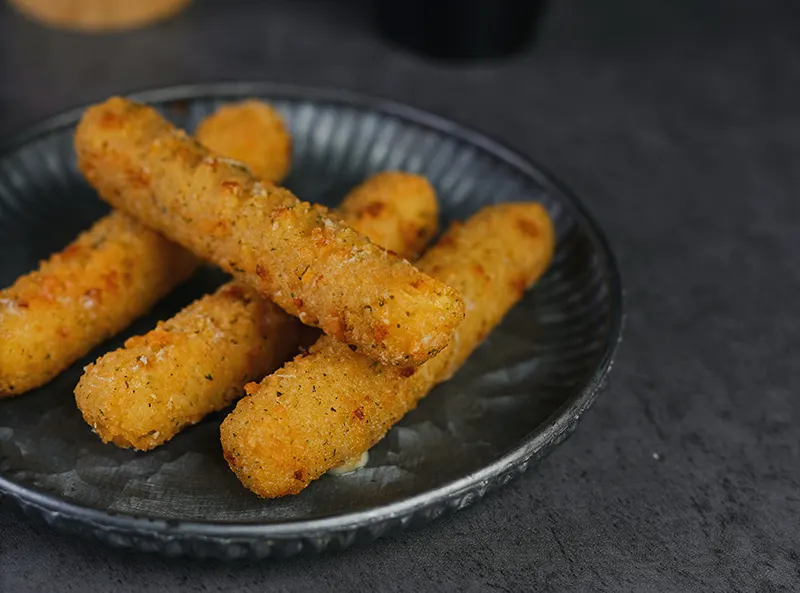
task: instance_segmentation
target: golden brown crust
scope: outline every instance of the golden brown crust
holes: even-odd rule
[[[119,446],[147,450],[166,442],[186,426],[197,422],[209,413],[223,408],[239,395],[243,384],[276,368],[296,349],[298,334],[296,321],[271,303],[263,300],[248,287],[230,282],[214,293],[196,301],[168,321],[160,323],[152,332],[126,340],[125,347],[108,353],[87,367],[75,390],[76,402],[84,417],[104,442],[113,442]]]
[[[198,125],[195,135],[199,142],[214,152],[246,163],[260,180],[278,183],[288,174],[291,163],[292,149],[291,137],[280,114],[270,106],[258,100],[248,100],[242,102],[224,105]]]
[[[146,335],[130,338],[122,348],[104,355],[87,368],[75,390],[76,402],[84,417],[103,441],[141,450],[149,450],[171,439],[185,426],[196,423],[209,413],[223,408],[241,394],[245,383],[261,378],[278,367],[297,349],[301,325],[274,305],[263,300],[249,286],[231,281],[213,294],[196,301]],[[372,240],[404,255],[418,254],[436,228],[437,207],[435,194],[427,182],[414,175],[393,172],[390,176],[378,175],[368,180],[346,197],[340,208],[344,220]],[[364,214],[376,204],[396,218],[376,217]],[[402,232],[409,228],[419,228],[410,241]],[[369,202],[360,198],[365,194],[370,196]]]
[[[434,189],[424,177],[403,172],[387,171],[372,176],[365,182],[352,190],[339,208],[339,215],[353,228],[372,239],[362,228],[373,228],[382,239],[372,241],[410,260],[416,260],[424,248],[437,232],[438,208]],[[414,199],[387,199],[387,196],[414,196]]]
[[[18,395],[46,383],[102,341],[127,326],[191,274],[199,262],[194,256],[122,213],[113,213],[97,223],[68,247],[42,263],[39,270],[19,278],[13,286],[0,292],[0,343],[11,345],[0,352],[0,397]],[[285,128],[253,125],[252,132],[259,135],[259,142],[253,144],[253,161],[267,163],[270,150],[283,151],[287,141]],[[266,105],[249,102],[243,105],[225,106],[225,120],[234,127],[238,117],[249,121],[251,111],[257,109],[265,120],[270,119],[267,114],[273,112],[273,120],[279,120],[279,115]],[[221,134],[208,132],[202,138],[213,151],[225,148]],[[277,157],[286,170],[286,155],[281,153]],[[250,163],[250,154],[240,152],[239,157]]]
[[[49,25],[88,31],[99,31],[118,30],[139,27],[170,17],[185,7],[191,0],[17,0],[10,0],[20,11],[37,20]]]
[[[419,367],[405,369],[380,365],[324,335],[305,355],[301,355],[258,384],[248,384],[246,396],[221,425],[221,439],[226,460],[244,485],[260,496],[269,498],[297,493],[320,475],[369,449],[438,382],[448,378],[519,299],[526,288],[541,275],[551,259],[555,241],[553,228],[544,208],[537,204],[525,203],[486,207],[462,225],[456,225],[419,261],[419,268],[456,287],[467,303],[467,317],[459,327],[450,346],[434,358]]]
[[[419,365],[445,347],[464,314],[463,303],[453,289],[418,271],[406,261],[387,253],[329,215],[325,208],[300,201],[287,190],[263,185],[245,168],[223,158],[214,157],[199,144],[176,130],[152,109],[117,97],[87,110],[78,127],[75,141],[80,167],[105,200],[126,211],[203,257],[216,263],[294,316],[356,347],[367,356],[390,364]]]
[[[191,274],[197,264],[195,257],[122,213],[112,213],[81,234],[70,246],[41,263],[38,270],[21,277],[10,287],[0,291],[0,379],[0,397],[17,395],[46,383],[102,341],[121,330],[147,311],[162,297]]]

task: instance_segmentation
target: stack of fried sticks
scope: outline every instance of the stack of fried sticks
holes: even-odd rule
[[[457,222],[426,252],[427,243],[437,234],[438,203],[434,190],[424,177],[402,172],[380,172],[353,189],[335,212],[300,200],[278,185],[290,169],[291,138],[278,112],[256,100],[225,106],[199,124],[195,140],[175,128],[150,107],[118,97],[87,109],[75,133],[75,146],[81,171],[105,201],[117,209],[30,273],[0,292],[0,397],[19,395],[42,385],[143,314],[207,260],[233,275],[233,280],[190,305],[146,334],[132,338],[86,367],[74,393],[83,417],[103,441],[147,451],[168,441],[186,427],[244,396],[220,426],[224,458],[243,484],[261,497],[276,497],[297,493],[329,470],[358,459],[438,383],[449,378],[548,266],[554,250],[554,231],[545,209],[535,202],[507,203],[483,208],[462,224]]]

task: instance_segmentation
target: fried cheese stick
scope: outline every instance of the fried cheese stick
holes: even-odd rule
[[[419,365],[444,348],[464,315],[463,302],[452,288],[422,273],[405,260],[383,250],[330,215],[326,208],[300,201],[289,190],[263,186],[249,170],[228,159],[218,158],[164,120],[154,109],[119,97],[87,109],[76,131],[75,144],[81,170],[104,199],[229,272],[292,315],[359,349],[365,355],[388,364]]]
[[[10,287],[0,291],[0,397],[18,395],[45,384],[98,344],[121,330],[144,313],[195,270],[198,263],[194,256],[120,212],[112,212],[83,233],[65,249],[42,262],[38,270],[21,277]]]
[[[217,153],[247,164],[256,176],[263,181],[277,182],[285,178],[291,165],[291,140],[281,116],[275,109],[258,100],[247,100],[239,103],[223,105],[211,116],[199,123],[194,136],[205,146]],[[263,145],[265,137],[285,138],[286,142],[279,144],[271,144],[270,150],[265,150]]]
[[[259,496],[271,498],[297,493],[328,470],[357,457],[381,439],[393,425],[438,383],[449,378],[547,267],[554,249],[554,230],[544,207],[534,203],[517,203],[486,207],[462,225],[457,224],[418,261],[419,268],[457,289],[467,304],[467,314],[448,348],[420,367],[401,369],[378,364],[325,335],[306,354],[302,354],[262,381],[246,385],[247,394],[221,425],[221,440],[226,461],[243,484]]]
[[[187,426],[199,422],[205,415],[224,408],[243,392],[244,385],[249,381],[260,379],[283,364],[298,348],[301,325],[271,302],[262,299],[249,286],[233,281],[193,303],[146,335],[129,338],[124,347],[106,354],[87,367],[75,390],[76,401],[86,421],[105,442],[147,451],[166,442]],[[343,200],[338,212],[344,221],[376,243],[409,258],[416,258],[437,230],[438,207],[434,190],[424,178],[406,173],[388,172],[375,175],[356,188]]]
[[[148,311],[162,298],[194,272],[200,262],[196,257],[122,212],[113,212],[97,222],[65,249],[42,262],[38,270],[22,276],[10,287],[0,291],[0,398],[18,395],[45,384],[104,340],[117,333]],[[263,170],[271,171],[270,181],[279,181],[286,172],[291,139],[277,112],[268,106],[251,101],[244,104],[225,106],[201,123],[199,140],[209,148],[224,154],[226,150],[235,148],[237,158],[256,163]],[[224,130],[225,125],[240,130],[246,127],[250,141],[238,147],[232,147]],[[255,122],[252,113],[256,111],[261,115]],[[235,122],[244,119],[247,125]]]

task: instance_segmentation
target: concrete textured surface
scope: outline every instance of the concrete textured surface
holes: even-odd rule
[[[67,591],[405,591],[787,591],[800,589],[798,529],[800,340],[800,166],[800,10],[795,2],[660,0],[555,1],[535,49],[515,58],[484,64],[452,65],[425,62],[381,41],[364,14],[368,3],[297,0],[250,1],[199,1],[178,18],[143,31],[113,36],[84,36],[41,28],[0,7],[0,132],[6,133],[55,112],[116,93],[187,82],[227,80],[264,80],[346,88],[399,100],[464,122],[505,142],[546,165],[576,191],[604,227],[617,254],[627,290],[628,324],[609,391],[587,415],[576,434],[533,471],[470,509],[406,534],[339,554],[245,565],[175,560],[114,550],[35,526],[0,502],[0,590],[4,592]]]

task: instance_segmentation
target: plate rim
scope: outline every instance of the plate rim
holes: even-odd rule
[[[599,249],[609,291],[610,310],[608,331],[602,357],[590,377],[574,394],[507,453],[476,471],[437,487],[400,500],[368,509],[313,519],[283,519],[272,523],[261,520],[235,521],[171,519],[97,509],[81,505],[17,482],[0,472],[0,501],[4,494],[17,503],[85,524],[140,536],[163,537],[193,537],[256,540],[293,540],[359,529],[410,516],[424,509],[442,506],[484,485],[489,486],[494,479],[527,462],[534,456],[544,457],[573,430],[582,416],[598,397],[613,366],[625,325],[624,294],[617,260],[603,231],[574,192],[545,167],[490,135],[459,122],[410,105],[375,95],[340,89],[258,81],[228,81],[174,85],[123,94],[146,103],[165,103],[183,100],[265,97],[275,100],[319,101],[369,109],[451,136],[486,151],[557,194],[571,207],[571,213],[588,231]],[[89,103],[44,118],[10,133],[0,142],[0,157],[43,136],[75,124]]]

